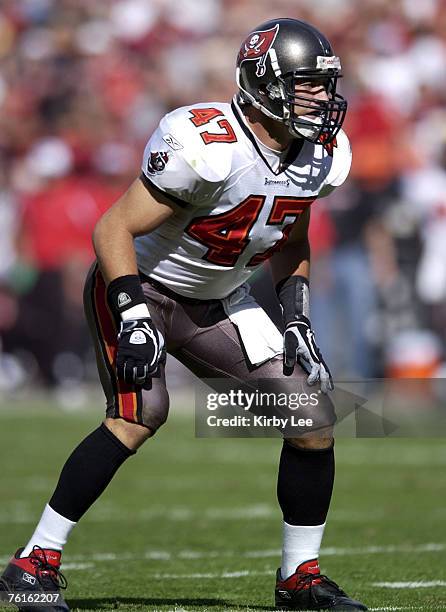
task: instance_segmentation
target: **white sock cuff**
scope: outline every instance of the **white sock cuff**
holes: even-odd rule
[[[318,558],[321,543],[325,527],[325,523],[321,525],[311,526],[303,526],[291,525],[283,521],[283,541],[281,571],[282,578],[286,578],[293,574],[298,566],[307,561]]]
[[[64,523],[68,526],[74,527],[77,523],[72,521],[56,512],[49,504],[46,504],[44,511],[44,515],[45,514],[47,519],[50,520],[61,521],[59,522]]]
[[[289,524],[284,521],[283,520],[284,529],[288,528],[291,530],[295,529],[316,530],[324,529],[326,525],[326,522],[320,525],[310,526],[303,526],[293,525]]]
[[[21,554],[21,557],[28,557],[35,545],[39,546],[44,549],[52,549],[61,551],[66,542],[71,531],[76,523],[62,516],[54,510],[47,504],[45,507],[40,520],[31,538]]]

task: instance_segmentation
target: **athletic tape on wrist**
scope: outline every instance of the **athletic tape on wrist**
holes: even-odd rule
[[[150,312],[146,303],[142,304],[138,304],[127,309],[121,312],[121,317],[122,321],[133,320],[138,319],[151,318]]]

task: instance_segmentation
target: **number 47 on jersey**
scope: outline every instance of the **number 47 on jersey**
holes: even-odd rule
[[[249,243],[249,233],[257,220],[266,200],[266,195],[250,195],[232,209],[223,214],[195,217],[185,230],[187,234],[206,246],[208,250],[203,258],[213,263],[224,266],[233,267]],[[284,227],[282,237],[272,247],[261,253],[256,254],[248,261],[247,266],[256,266],[267,260],[286,242],[291,231],[293,224],[300,214],[313,202],[315,198],[296,198],[285,196],[276,196],[266,225],[277,225],[282,224],[286,216],[294,216],[294,221]],[[235,133],[228,120],[224,118],[217,121],[217,125],[224,131],[217,133],[206,131],[199,133],[205,144],[217,142],[222,143],[232,143],[237,141]],[[192,109],[190,119],[195,127],[202,127],[218,117],[224,117],[224,113],[220,110],[215,108]]]
[[[233,267],[242,253],[250,242],[249,233],[257,220],[266,200],[266,195],[250,195],[232,209],[221,214],[195,217],[185,230],[187,234],[206,246],[208,250],[203,258],[213,263],[224,266]],[[279,225],[283,223],[286,216],[293,216],[294,220],[282,229],[283,236],[276,243],[264,252],[256,254],[248,261],[247,266],[255,266],[261,264],[273,255],[286,242],[296,219],[314,201],[314,197],[308,198],[296,198],[285,196],[275,196],[273,203],[266,225]]]

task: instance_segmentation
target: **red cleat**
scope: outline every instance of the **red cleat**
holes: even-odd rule
[[[320,572],[318,560],[314,559],[300,564],[295,573],[283,580],[279,569],[277,573],[277,579],[275,593],[275,604],[277,609],[284,610],[328,610],[340,612],[345,611],[364,611],[368,608],[363,604],[350,598],[338,585]]]

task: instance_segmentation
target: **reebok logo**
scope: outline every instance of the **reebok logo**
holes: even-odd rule
[[[163,136],[163,140],[174,150],[179,150],[183,149],[183,146],[175,139],[173,135],[169,134],[165,134],[167,135]]]
[[[36,578],[28,573],[24,572],[22,576],[22,580],[32,585],[35,585],[36,581]]]
[[[120,292],[118,296],[118,307],[121,307],[126,305],[130,303],[131,302],[131,298],[130,297],[127,293],[123,292]]]

